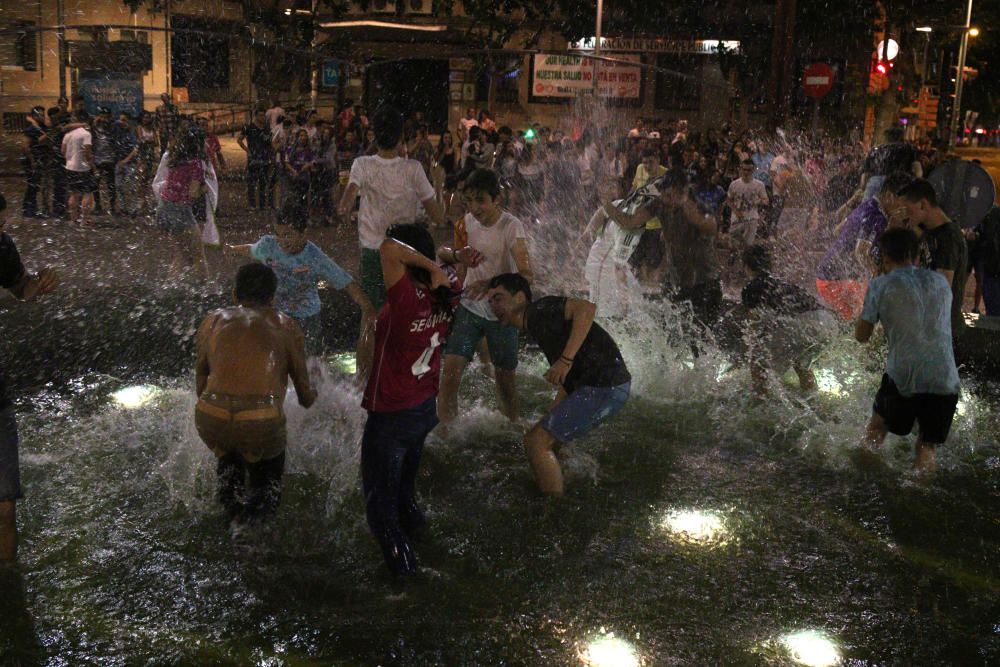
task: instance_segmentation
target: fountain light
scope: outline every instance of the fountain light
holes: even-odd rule
[[[671,510],[661,519],[661,527],[668,532],[678,541],[682,542],[706,545],[714,543],[722,543],[728,533],[723,516],[715,511],[691,510]]]
[[[833,667],[841,662],[841,655],[835,644],[824,633],[813,630],[806,630],[787,634],[781,637],[780,642],[796,663],[809,667]]]
[[[345,352],[332,355],[331,359],[332,363],[337,369],[346,374],[355,374],[357,371],[357,365],[356,354],[351,352]]]
[[[817,386],[820,392],[840,396],[844,394],[843,386],[831,370],[826,368],[815,371]]]
[[[127,409],[135,409],[143,406],[150,402],[161,391],[156,386],[143,384],[145,385],[140,385],[128,386],[118,390],[112,394],[113,400],[120,406]]]
[[[580,658],[584,667],[640,667],[641,661],[638,652],[629,642],[615,637],[613,632],[605,634],[602,627],[602,634],[591,641],[584,647],[580,654]]]

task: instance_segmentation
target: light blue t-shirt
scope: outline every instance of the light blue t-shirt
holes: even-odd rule
[[[317,286],[322,279],[335,289],[343,289],[352,282],[353,278],[313,243],[308,241],[303,250],[296,254],[289,254],[281,249],[275,236],[267,234],[251,246],[251,256],[272,268],[277,276],[278,282],[275,303],[276,308],[296,318],[305,318],[320,314],[321,307]]]
[[[903,396],[925,393],[945,395],[959,394],[960,384],[952,346],[952,333],[950,313],[952,297],[951,288],[943,276],[931,270],[913,267],[898,268],[869,282],[861,318],[872,324],[881,322],[886,332],[888,343],[887,373]]]

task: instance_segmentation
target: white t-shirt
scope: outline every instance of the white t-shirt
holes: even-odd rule
[[[737,221],[758,221],[760,216],[759,208],[767,205],[768,201],[765,185],[757,179],[751,179],[749,183],[740,178],[731,183],[728,190],[729,204]]]
[[[483,225],[470,213],[465,215],[465,224],[468,237],[468,245],[482,253],[484,258],[480,264],[467,270],[465,284],[470,285],[475,282],[489,279],[499,274],[517,272],[517,266],[512,253],[515,242],[519,239],[526,239],[523,223],[509,212],[504,211],[493,225],[487,227]],[[497,319],[493,314],[486,299],[472,299],[463,297],[461,303],[466,309],[479,316],[492,321]]]
[[[92,146],[92,135],[88,129],[81,127],[70,132],[64,136],[62,144],[62,151],[66,159],[66,169],[76,172],[85,172],[90,171],[90,166],[85,161],[84,146]]]
[[[387,159],[374,155],[355,158],[351,168],[349,183],[358,186],[361,199],[358,215],[360,246],[364,248],[377,250],[385,239],[385,232],[392,224],[407,224],[415,222],[421,203],[435,196],[435,191],[429,182],[420,162],[399,157]]]
[[[282,107],[278,106],[279,107],[272,107],[265,112],[265,116],[268,126],[273,129],[278,124],[278,118],[284,115],[284,111]]]

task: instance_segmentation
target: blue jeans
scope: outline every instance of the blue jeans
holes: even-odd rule
[[[19,439],[13,404],[6,407],[0,410],[0,502],[15,500],[23,496],[20,482],[18,449]]]
[[[566,443],[582,436],[601,423],[609,419],[619,412],[625,404],[630,394],[630,381],[617,386],[606,387],[580,386],[567,396],[541,420],[540,426],[560,442]]]
[[[425,440],[430,431],[437,425],[436,396],[417,406],[396,412],[369,412],[363,435],[361,456],[362,478],[368,524],[374,536],[381,546],[386,563],[395,575],[413,574],[417,571],[417,561],[411,543],[415,533],[424,527],[426,522],[415,500],[415,481]]]

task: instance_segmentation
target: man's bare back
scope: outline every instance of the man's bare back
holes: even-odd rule
[[[205,318],[197,334],[197,393],[200,397],[206,392],[236,396],[269,396],[282,398],[286,392],[288,380],[291,376],[300,404],[307,408],[315,399],[315,394],[310,385],[305,363],[303,334],[292,318],[267,306],[235,306],[214,311]]]

